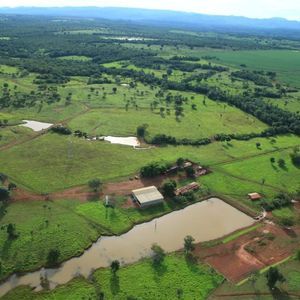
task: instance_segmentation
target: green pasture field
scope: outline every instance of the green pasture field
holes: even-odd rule
[[[261,183],[262,189],[269,186],[275,188],[279,190],[286,191],[294,193],[299,189],[300,185],[299,179],[300,173],[300,169],[293,165],[290,158],[290,154],[292,153],[292,149],[280,152],[268,154],[267,155],[250,158],[246,160],[228,164],[219,167],[221,172],[223,170],[228,173],[232,175],[245,180],[251,182]],[[285,162],[285,167],[280,167],[277,163],[279,159],[283,159]],[[276,161],[273,165],[270,161],[271,157],[275,157]],[[265,184],[262,184],[263,180]],[[217,167],[215,170],[217,171]]]
[[[144,71],[145,73],[154,74],[157,78],[162,78],[164,74],[166,74],[167,69],[166,67],[159,70],[148,68],[141,68],[134,65],[129,62],[125,61],[118,61],[120,62],[115,62],[103,64],[103,66],[107,67],[108,68],[117,68],[121,69],[125,68],[131,70]],[[171,81],[179,81],[192,74],[194,73],[192,72],[183,72],[179,70],[173,70],[172,74],[167,78]]]
[[[202,54],[207,55],[214,56],[218,58],[217,63],[224,64],[233,67],[239,68],[241,64],[245,64],[249,69],[256,70],[272,71],[278,73],[278,79],[283,82],[291,85],[300,88],[299,78],[300,74],[300,51],[292,50],[263,50],[241,51],[221,51],[217,50],[213,51],[211,50],[209,51],[203,51]]]
[[[171,255],[166,257],[163,264],[155,269],[148,260],[143,261],[134,265],[122,268],[117,274],[118,284],[112,284],[113,278],[109,269],[100,270],[95,273],[95,277],[99,283],[105,295],[110,299],[125,299],[132,296],[142,299],[175,299],[180,289],[184,298],[189,299],[205,299],[212,290],[222,281],[222,277],[214,272],[206,266],[200,265],[195,265],[187,262],[183,256],[175,255]]]
[[[300,93],[295,95],[297,95],[298,96],[279,99],[269,99],[266,101],[270,103],[273,105],[277,106],[282,109],[285,110],[296,113],[300,113]]]
[[[254,192],[258,192],[263,194],[265,200],[270,200],[274,198],[278,192],[276,189],[269,187],[263,186],[259,183],[250,182],[246,180],[239,179],[228,174],[224,174],[213,168],[212,173],[202,177],[198,181],[202,186],[206,187],[209,193],[218,195],[221,197],[223,196],[230,199],[235,199],[241,206],[249,207],[258,212],[262,211],[261,210],[260,201],[256,201],[254,202],[248,199],[248,194]]]
[[[0,74],[3,73],[10,74],[14,74],[18,72],[18,68],[10,66],[4,65],[0,65]]]
[[[54,202],[30,201],[32,202],[20,202],[11,204],[6,208],[7,212],[0,220],[1,228],[0,232],[1,256],[1,267],[0,278],[3,278],[17,271],[29,271],[40,267],[46,264],[47,257],[49,249],[58,249],[60,252],[59,260],[62,261],[72,256],[79,254],[94,241],[97,239],[101,231],[92,221],[87,220],[67,207],[65,201],[64,205],[58,201]],[[15,224],[18,235],[17,239],[8,239],[5,226],[10,223]]]
[[[300,88],[299,78],[300,72],[300,51],[296,50],[241,50],[237,51],[229,50],[220,50],[204,48],[197,48],[191,49],[186,46],[180,46],[178,49],[174,46],[165,46],[161,51],[159,45],[151,45],[149,49],[157,52],[160,56],[169,57],[175,54],[178,55],[189,55],[198,57],[203,59],[206,56],[213,56],[216,58],[211,60],[218,64],[240,69],[240,64],[245,64],[249,69],[254,70],[273,71],[278,74],[278,79],[283,82],[292,86],[298,87]],[[142,44],[132,44],[128,43],[126,46],[140,49],[145,46]]]
[[[89,141],[71,136],[67,137],[49,133],[29,142],[21,144],[7,150],[0,152],[1,172],[5,173],[16,183],[33,190],[45,193],[87,183],[90,179],[98,177],[105,181],[116,180],[130,176],[134,173],[138,172],[140,168],[150,162],[161,161],[174,162],[179,157],[185,157],[205,165],[211,165],[249,156],[262,154],[266,151],[275,151],[283,147],[292,147],[299,142],[299,138],[294,136],[285,136],[277,138],[275,143],[267,139],[255,139],[247,142],[235,141],[229,144],[225,143],[213,143],[207,146],[197,147],[187,146],[169,147],[159,147],[143,150],[136,150],[128,146],[114,145],[99,141]],[[262,145],[262,150],[257,149],[255,144],[259,141]],[[264,160],[269,161],[268,155]],[[292,174],[297,174],[295,169]]]
[[[80,56],[72,55],[70,56],[64,56],[58,57],[58,59],[67,60],[85,61],[89,61],[92,59],[86,56]]]
[[[144,260],[133,265],[122,267],[115,276],[111,273],[110,269],[103,269],[97,270],[94,274],[94,284],[83,278],[78,278],[74,279],[68,283],[57,288],[52,291],[34,293],[27,287],[21,287],[12,291],[3,298],[4,300],[31,299],[46,299],[69,300],[90,299],[95,299],[100,292],[104,293],[105,299],[136,299],[135,298],[148,300],[153,299],[176,299],[179,292],[184,299],[195,299],[204,300],[223,280],[221,276],[217,274],[207,266],[189,263],[182,255],[167,255],[162,265],[158,267],[154,267],[149,259]]]
[[[33,135],[33,131],[31,129],[20,126],[16,126],[12,127],[8,126],[10,127],[0,128],[0,147],[14,142],[25,140],[31,136]]]
[[[127,112],[125,109],[94,109],[73,119],[68,123],[69,127],[75,130],[79,129],[93,135],[108,135],[135,136],[137,127],[143,124],[148,124],[148,130],[150,137],[162,133],[180,138],[187,138],[194,139],[206,137],[210,137],[218,133],[241,133],[260,132],[267,128],[265,124],[235,108],[208,100],[205,106],[202,102],[203,97],[197,95],[195,99],[188,104],[184,105],[184,116],[178,121],[175,116],[173,108],[168,115],[167,113],[160,114],[159,109],[155,109],[153,112],[149,109],[141,109],[129,108]],[[192,103],[197,104],[197,111],[191,108]]]

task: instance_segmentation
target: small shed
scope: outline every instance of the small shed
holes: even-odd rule
[[[191,183],[176,190],[175,194],[176,196],[183,195],[189,192],[197,190],[201,187],[200,186],[198,183],[194,182]]]
[[[132,191],[132,195],[134,199],[134,201],[135,199],[141,208],[142,206],[142,208],[158,204],[162,203],[164,199],[163,195],[161,194],[155,186],[144,187],[146,188],[137,189]]]
[[[261,199],[262,197],[260,194],[255,192],[256,193],[250,193],[248,194],[248,198],[253,201],[256,201]]]

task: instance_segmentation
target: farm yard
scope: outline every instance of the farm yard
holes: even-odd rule
[[[255,293],[263,299],[272,299],[264,277],[270,266],[277,266],[287,280],[278,286],[279,292],[299,296],[299,287],[300,213],[299,207],[300,195],[300,144],[299,43],[294,40],[280,40],[269,37],[249,37],[162,28],[155,30],[139,25],[134,29],[117,21],[107,24],[97,20],[70,20],[62,25],[51,18],[14,21],[8,17],[9,24],[3,28],[5,36],[16,35],[13,39],[0,37],[0,278],[0,298],[7,299],[217,299],[234,294],[234,299],[246,299]],[[93,270],[89,276],[80,275],[58,285],[39,273],[41,268],[56,270],[91,251],[101,239],[118,238],[153,222],[155,231],[160,229],[159,219],[179,214],[193,205],[204,204],[215,198],[222,199],[229,207],[251,220],[251,224],[212,240],[192,241],[188,251],[184,239],[176,249],[167,253],[157,245],[142,260],[120,265],[116,272],[106,266]],[[133,190],[155,186],[165,199],[159,204],[141,208],[132,197]],[[33,273],[39,278],[32,284],[45,290],[37,292],[26,286],[16,286],[13,274],[29,275]],[[119,138],[132,138],[138,146],[108,142]],[[32,130],[24,126],[26,122],[45,127]],[[35,28],[31,36],[18,31],[17,26],[24,25],[24,33]],[[259,193],[262,199],[252,200],[248,198],[249,193]],[[162,257],[163,263],[155,266],[156,250]],[[220,46],[220,37],[227,47]],[[211,228],[218,228],[216,220]],[[27,46],[26,54],[21,44]]]

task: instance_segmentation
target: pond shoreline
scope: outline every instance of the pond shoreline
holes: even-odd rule
[[[249,216],[249,217],[254,218],[258,214],[248,209],[242,210],[240,205],[236,205],[235,201],[230,201],[223,196],[220,196],[216,194],[210,194],[212,195],[205,196],[194,202],[186,203],[179,207],[177,207],[173,210],[154,216],[150,219],[139,222],[134,223],[129,227],[118,233],[106,232],[105,235],[100,234],[97,238],[92,240],[87,246],[83,248],[81,253],[77,255],[70,256],[55,266],[57,268],[70,259],[79,257],[87,250],[91,248],[94,243],[95,243],[103,236],[111,237],[112,236],[120,236],[132,230],[135,226],[144,224],[152,221],[156,219],[167,215],[174,212],[182,210],[190,206],[210,199],[211,198],[218,198],[233,207]],[[10,277],[15,275],[18,276],[22,276],[28,273],[34,272],[38,270],[47,267],[44,265],[40,265],[40,266],[32,269],[28,269],[28,271],[23,271],[11,273],[4,278],[0,280],[0,285],[6,282]],[[206,242],[211,242],[224,238],[228,235],[235,233],[233,232],[225,235],[219,238],[208,241]],[[247,227],[242,228],[235,230],[238,231],[249,227],[248,225]]]
[[[227,205],[229,205],[221,199],[216,198],[212,198],[212,196],[208,196],[198,201],[191,204],[187,204],[177,208],[172,211],[160,214],[148,220],[138,223],[132,224],[131,228],[126,228],[124,231],[117,234],[112,234],[106,233],[102,236],[100,235],[96,240],[91,242],[80,254],[73,256],[63,261],[54,269],[48,269],[44,270],[44,266],[36,268],[32,271],[18,272],[12,274],[6,277],[6,279],[1,280],[1,284],[9,284],[9,280],[11,277],[12,283],[15,279],[16,283],[22,276],[30,275],[30,273],[40,273],[46,271],[50,272],[51,277],[51,271],[53,276],[55,276],[56,272],[63,272],[63,267],[68,268],[68,265],[65,264],[73,259],[82,257],[82,260],[84,260],[84,255],[90,255],[86,253],[93,250],[92,245],[96,248],[100,241],[102,241],[101,246],[104,244],[105,245],[106,240],[110,238],[117,238],[124,234],[128,235],[134,227],[143,225],[147,223],[152,223],[156,219],[164,218],[163,217],[172,213],[180,211],[193,205],[197,205],[204,201],[211,199],[213,201],[219,200],[223,202]],[[248,225],[239,228],[224,235],[218,237],[217,240],[235,231],[240,230],[243,228],[248,227]],[[51,288],[53,288],[65,282],[53,281],[55,285]],[[18,284],[9,288],[5,293],[19,285]],[[144,257],[139,257],[138,259],[128,263],[129,264],[139,260]],[[172,250],[167,252],[174,252],[180,249],[170,249]],[[204,241],[211,241],[217,239],[210,239]],[[100,268],[97,265],[95,268],[96,269]],[[251,226],[255,223],[254,219]],[[36,274],[31,274],[32,276],[36,276]],[[38,285],[34,287],[35,290],[38,286]],[[236,210],[233,206],[232,208]],[[29,282],[30,287],[31,286]]]

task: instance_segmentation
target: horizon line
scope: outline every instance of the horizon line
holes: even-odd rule
[[[69,6],[71,5],[57,6],[38,6],[34,5],[12,6],[1,6],[0,4],[0,9],[7,9],[30,8],[50,9],[56,8],[54,9],[73,8],[97,8],[101,9],[105,8],[126,9],[130,10],[131,9],[147,10],[152,11],[157,11],[174,12],[191,14],[211,16],[224,17],[230,17],[243,18],[255,20],[266,20],[279,19],[291,22],[300,22],[300,18],[298,19],[292,19],[285,17],[276,16],[268,17],[252,17],[240,15],[228,14],[214,14],[206,13],[191,11],[187,11],[172,9],[149,8],[135,7],[114,6],[104,5],[100,6],[94,5],[86,5],[88,6],[80,5],[75,5]]]

